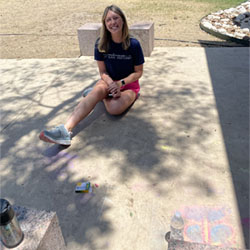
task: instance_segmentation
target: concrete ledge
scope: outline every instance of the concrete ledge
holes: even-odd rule
[[[94,54],[94,45],[96,41],[96,40],[100,35],[101,23],[86,23],[86,24],[77,29],[78,37],[79,44],[80,50],[81,55],[86,56],[93,56]]]
[[[13,206],[17,216],[21,228],[24,233],[24,240],[17,247],[11,249],[22,250],[66,250],[66,248],[56,213],[55,212],[37,211],[39,210],[30,209],[18,206]],[[0,243],[0,249],[5,250],[9,249]]]
[[[144,56],[149,57],[154,47],[154,23],[152,22],[143,22],[141,23],[133,24],[129,29],[130,34],[137,39],[138,39],[141,45],[143,50]]]
[[[101,24],[102,23],[86,23],[86,24],[77,29],[80,52],[82,56],[93,56],[94,54],[94,46],[96,39],[100,36]],[[140,41],[144,55],[144,56],[149,57],[152,51],[153,51],[154,45],[154,23],[150,22],[144,22],[140,23],[134,24],[129,28],[130,35],[134,37]]]

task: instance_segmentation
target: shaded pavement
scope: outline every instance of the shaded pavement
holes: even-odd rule
[[[1,196],[9,200],[14,204],[43,210],[56,211],[64,237],[69,250],[87,249],[165,249],[167,245],[163,236],[170,230],[170,219],[175,210],[187,211],[203,211],[208,208],[214,211],[221,209],[230,217],[225,220],[231,229],[230,237],[215,239],[211,237],[199,239],[204,242],[216,245],[249,248],[249,222],[249,48],[155,48],[151,57],[147,58],[141,83],[141,95],[128,112],[115,118],[107,114],[102,103],[98,104],[93,112],[76,127],[71,147],[66,148],[58,145],[47,144],[38,140],[39,132],[45,128],[50,128],[64,122],[80,100],[82,91],[89,86],[93,85],[98,78],[97,66],[92,57],[84,57],[72,59],[48,59],[0,60],[2,74],[1,123]],[[90,181],[99,185],[91,195],[74,194],[74,189],[77,181]],[[208,234],[212,235],[212,227],[208,228]]]

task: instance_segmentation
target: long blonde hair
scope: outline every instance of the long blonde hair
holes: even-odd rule
[[[127,50],[129,48],[130,44],[130,38],[128,26],[126,18],[124,14],[121,9],[117,6],[116,5],[112,5],[105,8],[102,18],[102,25],[100,39],[98,45],[98,49],[100,52],[104,52],[107,53],[109,49],[109,44],[111,40],[111,34],[107,29],[105,24],[105,20],[108,13],[108,11],[112,11],[117,14],[121,17],[123,21],[122,38],[122,45],[123,49]]]

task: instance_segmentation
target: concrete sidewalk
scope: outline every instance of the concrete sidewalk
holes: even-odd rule
[[[170,220],[175,210],[180,210],[188,223],[185,233],[186,240],[232,247],[246,248],[244,241],[248,242],[249,226],[249,58],[249,48],[155,48],[151,57],[147,58],[141,83],[141,96],[126,114],[118,117],[113,117],[107,114],[102,103],[98,104],[93,112],[75,129],[72,145],[68,148],[39,141],[38,137],[40,130],[64,123],[67,118],[81,98],[82,91],[87,87],[94,84],[98,77],[96,62],[90,56],[72,59],[60,59],[0,60],[2,73],[1,123],[1,197],[6,198],[13,204],[44,210],[55,211],[58,216],[64,238],[69,250],[98,249],[153,249],[168,249],[164,236],[170,229]],[[99,185],[91,195],[75,194],[74,189],[78,181],[90,181]],[[195,225],[201,231],[193,238],[191,225]]]

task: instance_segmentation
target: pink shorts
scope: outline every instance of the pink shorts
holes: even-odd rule
[[[138,97],[138,92],[139,94],[140,88],[139,82],[137,79],[136,81],[125,85],[126,86],[123,86],[119,89],[122,91],[130,89],[131,90],[135,92],[136,93],[136,97]]]

